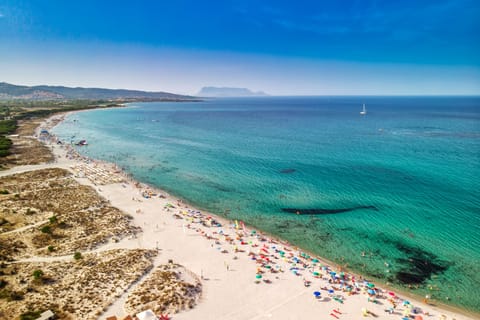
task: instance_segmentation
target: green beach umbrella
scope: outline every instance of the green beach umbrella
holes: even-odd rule
[[[375,284],[371,283],[370,282],[367,286],[370,288],[374,288],[375,286]]]
[[[256,277],[256,279],[261,279],[262,277],[262,275],[261,274],[257,274]]]

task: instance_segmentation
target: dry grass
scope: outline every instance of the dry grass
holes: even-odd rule
[[[81,260],[77,261],[71,260],[59,262],[41,263],[18,263],[0,267],[0,271],[4,274],[1,278],[8,282],[2,292],[15,291],[24,297],[22,301],[10,301],[6,298],[0,299],[0,308],[5,319],[17,319],[19,315],[27,311],[52,309],[62,319],[96,319],[113,300],[121,295],[129,286],[140,278],[153,267],[152,261],[157,252],[153,250],[115,250],[94,254],[85,254]],[[35,280],[32,275],[34,270],[42,270],[44,274],[42,278]]]
[[[99,196],[91,187],[79,185],[72,177],[68,171],[61,169],[44,169],[0,178],[0,190],[7,190],[8,194],[0,195],[0,242],[6,245],[0,245],[0,257],[4,260],[9,260],[23,258],[30,255],[63,255],[95,248],[113,238],[120,239],[139,232],[139,228],[132,226],[129,217],[117,209],[110,206],[107,201]],[[53,246],[55,250],[48,250],[48,246]],[[56,221],[49,221],[54,216]],[[13,230],[23,228],[16,232]],[[48,227],[48,233],[44,227]]]
[[[163,313],[176,313],[180,311],[193,308],[197,303],[201,295],[202,289],[201,283],[197,276],[186,269],[182,266],[175,264],[161,265],[143,282],[130,293],[126,302],[125,308],[129,313],[134,314],[147,309],[152,309],[156,314]]]
[[[39,126],[43,119],[36,119],[19,121],[18,128],[15,133],[19,135],[19,137],[11,138],[13,144],[11,148],[11,155],[6,157],[0,158],[0,168],[10,168],[19,165],[37,164],[50,162],[54,160],[54,156],[49,148],[33,137],[36,128]]]

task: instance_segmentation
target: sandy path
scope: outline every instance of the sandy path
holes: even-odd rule
[[[17,233],[34,228],[42,225],[49,222],[49,220],[45,220],[38,222],[34,224],[29,225],[19,228],[16,229],[11,231],[3,232],[2,235],[6,235],[10,234]]]

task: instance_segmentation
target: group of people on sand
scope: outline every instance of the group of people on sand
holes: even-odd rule
[[[211,247],[215,248],[222,254],[233,252],[236,259],[242,254],[256,264],[256,271],[252,278],[255,283],[271,283],[279,278],[277,274],[289,272],[293,277],[302,279],[303,285],[307,287],[318,288],[314,297],[321,301],[333,300],[340,304],[346,303],[348,296],[357,295],[365,295],[367,303],[389,303],[384,312],[394,315],[400,313],[405,317],[422,313],[421,309],[414,306],[409,302],[398,297],[395,293],[378,288],[370,281],[346,272],[340,267],[336,269],[308,254],[290,246],[286,243],[266,236],[254,230],[248,230],[243,223],[237,221],[224,225],[211,223],[215,221],[211,216],[205,215],[199,211],[179,206],[174,214],[177,219],[184,219],[186,228],[193,230],[211,242]],[[377,316],[365,306],[362,310],[362,316]],[[331,316],[340,317],[340,310],[332,312]],[[225,269],[229,271],[229,264],[225,261]],[[320,292],[325,291],[323,296]],[[422,312],[427,316],[427,312]]]

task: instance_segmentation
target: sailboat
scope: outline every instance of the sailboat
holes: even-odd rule
[[[363,108],[361,112],[359,113],[362,115],[366,115],[367,113],[366,109],[365,104],[363,104]]]

